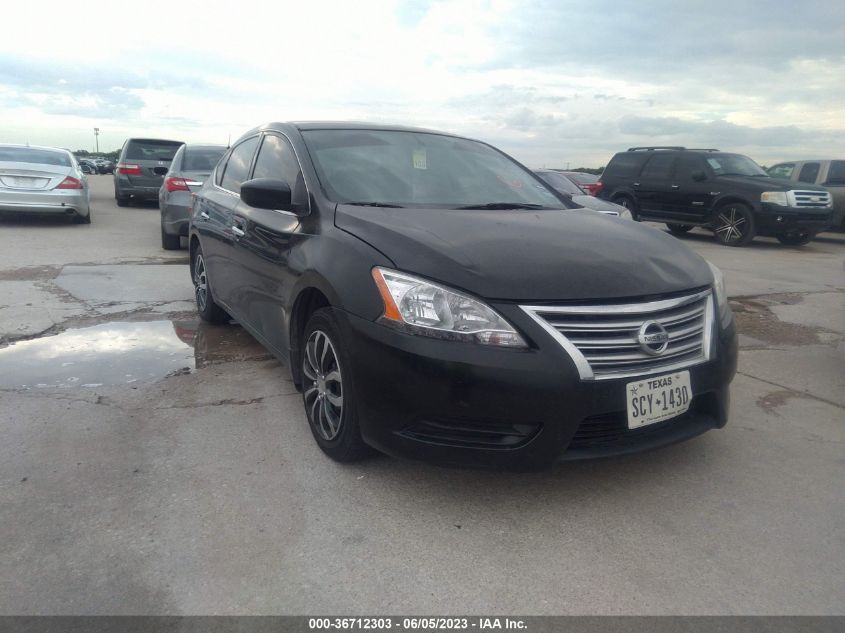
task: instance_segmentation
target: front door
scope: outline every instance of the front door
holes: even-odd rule
[[[690,153],[679,158],[670,186],[673,193],[673,201],[666,213],[667,217],[692,223],[705,222],[707,218],[714,199],[720,193],[714,189],[715,185],[712,172],[701,157]]]

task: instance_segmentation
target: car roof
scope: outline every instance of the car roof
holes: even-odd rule
[[[185,142],[168,139],[154,138],[138,138],[134,137],[132,138],[128,138],[126,142],[140,142],[169,143],[181,145]]]
[[[459,138],[468,138],[447,132],[425,128],[381,123],[375,123],[348,121],[296,121],[292,122],[271,122],[254,128],[249,132],[271,129],[283,130],[293,128],[300,131],[325,130],[359,130],[382,131],[396,131],[434,134]]]
[[[184,146],[188,149],[227,149],[227,146],[224,144],[206,144],[208,143],[200,144],[193,144],[185,143]]]

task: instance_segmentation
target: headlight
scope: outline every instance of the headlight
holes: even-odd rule
[[[384,312],[380,320],[384,323],[399,328],[408,333],[443,339],[507,347],[527,347],[526,343],[513,327],[491,308],[479,301],[461,293],[416,277],[388,269],[376,267],[371,271],[384,303]]]
[[[619,217],[623,219],[629,220],[633,220],[633,217],[631,213],[627,208],[624,208],[619,211]]]
[[[723,328],[729,323],[731,312],[726,293],[723,274],[720,269],[708,261],[708,264],[712,272],[714,280],[713,283],[718,305],[720,318]]]
[[[787,197],[786,192],[779,191],[781,192],[763,192],[761,195],[761,202],[773,204],[781,206],[788,206]]]

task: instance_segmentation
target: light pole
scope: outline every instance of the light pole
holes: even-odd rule
[[[99,128],[96,127],[92,129],[94,129],[95,143],[95,153],[99,153],[98,139],[99,133]]]

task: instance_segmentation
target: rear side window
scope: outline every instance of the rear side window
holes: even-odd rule
[[[643,162],[645,156],[632,152],[618,153],[606,168],[604,172],[603,177],[607,176],[622,177],[634,176],[638,174]]]
[[[674,155],[661,153],[657,153],[653,155],[645,166],[641,174],[641,178],[646,179],[666,179],[671,175],[675,159]]]
[[[798,179],[799,182],[810,183],[815,183],[819,173],[820,165],[817,161],[811,163],[807,163],[803,165],[799,174]]]
[[[72,163],[69,155],[63,152],[21,147],[23,148],[11,147],[0,147],[0,161],[20,162],[70,167]]]
[[[782,163],[774,166],[768,169],[769,175],[775,178],[791,179],[793,173],[795,168],[795,163]]]
[[[236,193],[240,193],[240,186],[247,178],[258,141],[258,137],[253,137],[242,142],[233,149],[226,164],[220,186],[228,190]]]
[[[202,171],[211,172],[217,164],[227,149],[223,147],[217,148],[194,148],[186,147],[183,157],[181,169],[188,171]]]
[[[170,141],[144,140],[131,140],[126,149],[125,160],[171,161],[182,143]]]
[[[830,165],[826,184],[835,185],[845,185],[845,161],[839,160],[833,160]]]

